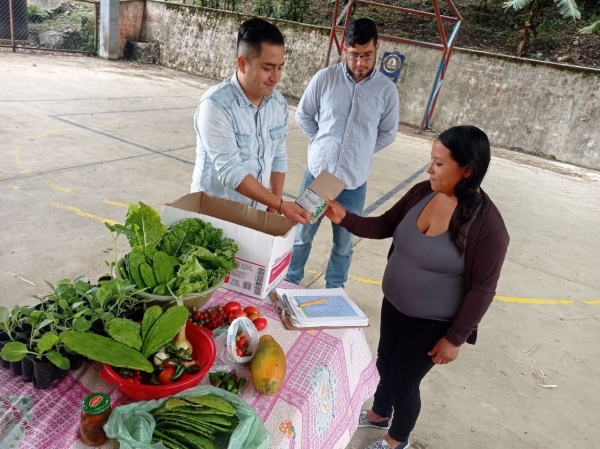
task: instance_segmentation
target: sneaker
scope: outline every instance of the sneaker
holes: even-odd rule
[[[382,438],[382,439],[378,440],[367,447],[366,449],[406,449],[410,447],[410,440],[407,441],[403,443],[401,443],[394,448],[391,448],[387,442]]]
[[[370,427],[382,429],[387,430],[390,426],[390,419],[383,420],[378,422],[373,422],[369,421],[367,415],[367,411],[361,411],[359,417],[358,428],[365,427]]]

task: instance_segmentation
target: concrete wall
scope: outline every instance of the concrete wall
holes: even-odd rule
[[[540,155],[591,168],[600,169],[600,71],[544,63],[457,49],[452,58],[431,125],[438,131],[457,124],[472,124],[485,129],[494,145]],[[146,7],[141,40],[160,43],[162,65],[215,79],[222,79],[232,75],[235,69],[235,44],[237,27],[250,16],[240,14],[149,0]],[[282,21],[274,21],[286,35],[286,66],[279,88],[285,95],[300,98],[313,73],[323,67],[328,44],[329,29]],[[398,85],[401,101],[401,123],[420,125],[441,53],[432,49],[382,42],[380,53],[395,50],[407,56]]]
[[[124,54],[124,50],[127,40],[131,40],[138,41],[140,36],[142,27],[144,12],[144,0],[129,0],[127,1],[120,1],[119,6],[119,58],[123,58]]]

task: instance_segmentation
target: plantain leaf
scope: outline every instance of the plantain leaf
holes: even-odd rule
[[[559,9],[561,14],[566,18],[572,19],[575,21],[581,18],[581,14],[579,10],[575,0],[553,0],[557,5]]]
[[[600,20],[580,30],[579,31],[580,34],[589,34],[596,33],[600,34]]]
[[[507,1],[503,4],[503,8],[506,10],[512,8],[515,10],[519,10],[521,9],[532,2],[532,0],[509,0],[511,1]]]

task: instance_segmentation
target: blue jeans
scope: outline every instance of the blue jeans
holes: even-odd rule
[[[326,288],[342,288],[347,279],[353,252],[353,234],[341,227],[332,223],[333,229],[333,244],[325,276]],[[295,284],[300,284],[304,276],[304,269],[310,254],[313,240],[324,217],[323,215],[316,224],[299,225],[295,239],[292,256],[286,280]],[[367,183],[353,190],[344,190],[336,200],[348,211],[360,215],[363,211],[366,195]],[[314,179],[308,169],[305,173],[300,193],[302,193]]]

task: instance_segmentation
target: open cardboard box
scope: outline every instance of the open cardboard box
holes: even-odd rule
[[[286,274],[289,266],[296,229],[295,225],[283,216],[262,211],[240,203],[212,196],[202,192],[188,194],[163,206],[161,212],[161,220],[167,227],[185,218],[199,218],[223,230],[224,236],[235,240],[240,249],[236,257],[239,266],[225,280],[223,287],[259,299],[264,299]]]

